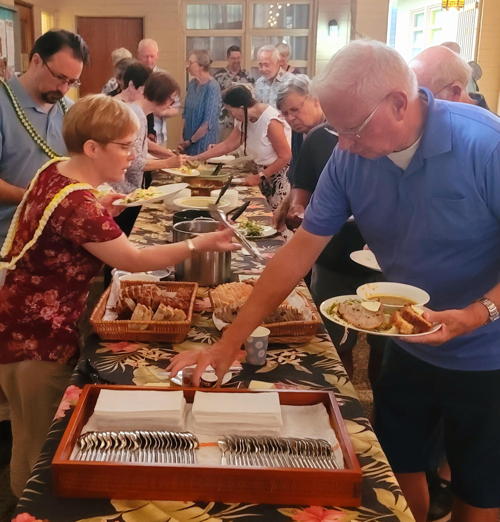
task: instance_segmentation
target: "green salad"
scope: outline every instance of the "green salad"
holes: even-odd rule
[[[245,236],[254,237],[261,236],[264,231],[264,226],[255,221],[249,220],[240,223],[238,229],[242,231]]]

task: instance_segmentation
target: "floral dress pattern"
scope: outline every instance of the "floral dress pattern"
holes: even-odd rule
[[[91,278],[97,274],[102,263],[81,246],[88,242],[101,242],[114,239],[122,233],[111,216],[98,202],[91,190],[79,190],[69,194],[58,206],[48,221],[42,234],[33,247],[19,260],[15,269],[8,272],[4,285],[0,290],[0,363],[9,363],[25,360],[37,360],[57,362],[65,364],[76,356],[78,345],[76,323],[84,307]],[[9,255],[15,255],[32,238],[44,209],[55,195],[64,187],[75,182],[58,172],[57,165],[53,163],[41,172],[20,216],[19,227]]]

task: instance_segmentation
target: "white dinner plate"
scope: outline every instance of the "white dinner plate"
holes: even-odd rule
[[[178,183],[174,184],[167,184],[167,185],[151,187],[154,191],[151,196],[143,199],[134,201],[127,204],[124,199],[114,200],[113,205],[117,206],[134,207],[148,204],[154,202],[159,201],[170,195],[172,195],[186,188],[189,185],[186,183]]]
[[[274,227],[270,226],[263,226],[263,230],[261,234],[259,235],[249,235],[245,234],[244,230],[246,229],[237,227],[239,231],[244,234],[247,239],[251,240],[255,240],[267,238],[271,237],[278,233],[277,232],[277,231]]]
[[[211,159],[206,160],[206,163],[215,164],[221,163],[225,164],[235,160],[235,156],[233,155],[222,155],[222,156],[210,158]]]
[[[359,250],[350,253],[350,258],[355,262],[361,265],[376,271],[382,271],[375,256],[371,250]]]
[[[323,315],[330,320],[335,323],[353,330],[370,334],[382,336],[390,336],[403,338],[428,335],[435,332],[441,328],[441,324],[437,324],[427,332],[416,334],[403,334],[399,333],[393,328],[383,331],[370,330],[359,328],[347,322],[335,311],[331,313],[329,311],[330,307],[335,304],[339,304],[344,301],[351,300],[360,301],[359,297],[356,295],[344,295],[330,298],[322,302],[320,306],[320,310]]]
[[[215,197],[203,196],[192,196],[188,197],[181,197],[174,200],[173,204],[181,209],[193,209],[208,210],[208,205],[215,203],[216,199]],[[243,202],[239,201],[235,203],[231,202],[224,201],[224,197],[222,197],[221,202],[217,206],[221,209],[225,211],[235,208],[241,205]]]

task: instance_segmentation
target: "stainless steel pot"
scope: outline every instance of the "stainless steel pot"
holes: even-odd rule
[[[198,282],[203,285],[213,286],[230,281],[231,277],[231,252],[201,252],[195,251],[191,256],[175,266],[175,276],[177,280]],[[216,231],[218,227],[218,223],[212,219],[201,218],[190,221],[185,221],[177,223],[173,226],[173,241],[178,242],[193,238],[204,233]]]

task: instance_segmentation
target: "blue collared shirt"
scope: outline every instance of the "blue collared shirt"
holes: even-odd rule
[[[29,135],[20,122],[4,89],[0,86],[0,179],[19,187],[27,187],[36,172],[49,158]],[[66,156],[67,152],[62,136],[63,111],[59,103],[55,104],[48,113],[44,112],[28,94],[17,78],[13,77],[8,83],[16,96],[26,115],[41,137],[43,137],[52,149],[62,156]],[[8,230],[9,225],[15,210],[16,206],[0,203],[0,245],[2,245]],[[65,99],[67,106],[71,104],[71,100]]]
[[[408,167],[403,171],[388,158],[367,159],[336,148],[325,168],[306,213],[303,225],[306,230],[316,235],[331,235],[336,233],[349,216],[353,214],[363,236],[379,261],[387,280],[411,284],[425,289],[431,295],[430,308],[440,310],[465,307],[496,285],[500,280],[500,119],[486,110],[471,105],[434,100],[430,92],[424,89],[428,102],[428,113],[420,145]],[[500,320],[437,347],[396,341],[406,350],[418,358],[440,367],[463,370],[483,370],[500,369]]]

